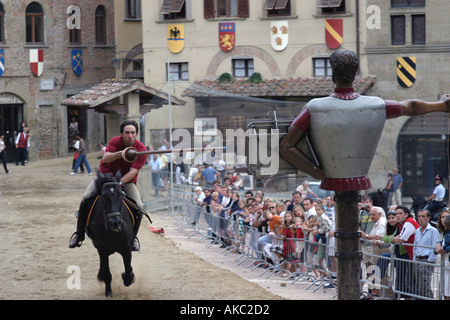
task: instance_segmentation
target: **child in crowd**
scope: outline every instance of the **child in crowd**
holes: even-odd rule
[[[307,272],[307,269],[304,263],[305,259],[305,236],[303,230],[303,229],[306,225],[305,224],[304,218],[300,217],[295,217],[294,220],[294,226],[295,234],[294,232],[295,242],[295,252],[296,258],[293,262],[294,264],[301,263],[302,265],[302,272]]]
[[[318,256],[318,267],[326,270],[326,266],[323,265],[323,262],[326,257],[326,252],[327,236],[328,232],[332,230],[332,225],[331,221],[325,213],[325,207],[320,203],[315,206],[316,211],[317,215],[317,222],[318,228],[315,230],[313,232],[319,245],[317,256]]]
[[[284,219],[281,219],[283,230],[282,238],[283,240],[283,255],[285,259],[285,269],[289,272],[295,272],[296,270],[295,264],[291,264],[295,259],[295,244],[294,239],[295,237],[293,231],[295,232],[295,228],[294,221],[292,213],[289,211],[284,214]],[[284,277],[291,275],[286,272],[281,275]]]
[[[317,215],[310,215],[306,221],[303,228],[303,232],[305,232],[305,240],[307,240],[305,245],[305,249],[306,255],[305,254],[306,261],[306,265],[312,269],[316,278],[320,277],[320,274],[315,267],[315,261],[317,258],[316,254],[318,249],[317,247],[313,231],[317,229]]]
[[[239,204],[239,208],[240,209],[235,212],[236,218],[236,220],[238,224],[238,232],[237,241],[235,244],[237,250],[241,250],[239,246],[242,246],[242,250],[245,250],[245,241],[246,233],[248,232],[249,228],[245,227],[249,225],[250,219],[248,209],[246,205],[246,201],[245,200],[241,200],[237,203]]]

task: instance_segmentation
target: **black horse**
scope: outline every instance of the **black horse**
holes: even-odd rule
[[[116,252],[122,255],[125,271],[122,275],[123,282],[125,286],[130,286],[134,281],[134,273],[131,265],[132,253],[131,248],[138,230],[142,215],[141,211],[137,210],[133,210],[132,202],[124,196],[120,183],[121,175],[119,171],[115,176],[98,172],[98,176],[96,180],[96,194],[90,198],[92,204],[86,226],[86,233],[92,241],[98,252],[100,259],[100,268],[97,277],[99,281],[104,281],[105,285],[105,297],[112,297],[112,293],[111,286],[112,276],[109,269],[109,256]]]
[[[382,190],[379,189],[375,192],[373,192],[368,194],[371,198],[373,202],[373,205],[376,206],[383,208],[387,214],[389,207],[388,209],[388,204],[389,196],[388,192],[386,189]]]

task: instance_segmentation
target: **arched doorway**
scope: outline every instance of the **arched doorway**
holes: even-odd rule
[[[403,179],[403,196],[408,197],[415,195],[430,196],[434,188],[434,177],[437,173],[447,178],[449,174],[450,127],[450,117],[445,113],[431,113],[423,116],[411,118],[406,122],[399,135],[398,144],[398,161]],[[448,188],[448,179],[444,187]]]
[[[14,162],[16,157],[15,138],[20,129],[21,124],[24,120],[23,115],[23,108],[24,104],[22,100],[14,94],[10,93],[0,93],[0,132],[3,132],[5,135],[4,141],[6,146],[6,156],[7,162]]]

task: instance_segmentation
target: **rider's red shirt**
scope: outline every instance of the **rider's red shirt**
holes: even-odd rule
[[[115,175],[119,169],[122,175],[123,176],[129,172],[131,168],[135,168],[139,170],[143,167],[147,158],[147,155],[140,155],[134,162],[130,163],[127,162],[122,159],[117,160],[110,163],[104,163],[102,160],[99,169],[103,173],[111,173]],[[115,152],[124,150],[126,147],[121,136],[118,136],[111,139],[108,144],[106,148],[106,152]],[[147,150],[144,144],[137,140],[133,146],[137,151],[147,151]],[[138,175],[137,175],[129,182],[136,184]]]

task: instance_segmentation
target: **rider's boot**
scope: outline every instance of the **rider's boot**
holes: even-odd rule
[[[134,223],[133,229],[135,236],[135,238],[133,244],[131,248],[132,251],[140,251],[140,243],[138,238],[137,237],[137,233],[138,233],[142,218],[142,214],[138,213],[134,213],[135,225]]]
[[[87,204],[89,202],[85,200],[81,202],[78,212],[77,228],[75,233],[72,236],[70,240],[69,247],[70,248],[80,247],[81,246],[81,242],[84,241],[85,237],[85,228],[89,211],[89,208]]]

